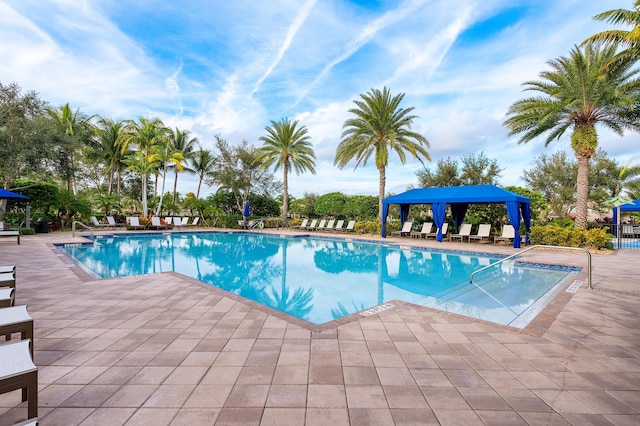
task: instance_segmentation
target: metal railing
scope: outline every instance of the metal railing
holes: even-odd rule
[[[88,229],[92,238],[94,235],[94,228],[91,227],[79,221],[73,221],[72,226],[72,237],[74,237],[75,239],[76,225],[77,224],[81,225],[81,227]]]
[[[469,279],[470,284],[476,285],[473,281],[473,277],[478,273],[493,267],[513,258],[518,256],[524,253],[537,248],[557,249],[568,250],[578,250],[582,251],[586,253],[588,258],[588,263],[587,267],[588,271],[588,289],[592,289],[592,270],[591,253],[587,249],[583,248],[561,246],[539,245],[533,245],[507,257],[501,259],[496,262],[472,272]]]

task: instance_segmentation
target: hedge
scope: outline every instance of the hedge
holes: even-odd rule
[[[579,228],[569,228],[550,225],[545,226],[532,226],[530,234],[531,243],[535,245],[546,245],[603,249],[612,237],[604,228],[594,228],[587,230]]]

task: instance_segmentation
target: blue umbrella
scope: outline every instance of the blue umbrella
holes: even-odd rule
[[[30,200],[30,198],[23,195],[8,191],[0,188],[0,199],[4,199],[25,200]]]
[[[249,202],[247,201],[246,200],[244,207],[244,209],[243,216],[246,217],[250,216],[249,206]]]

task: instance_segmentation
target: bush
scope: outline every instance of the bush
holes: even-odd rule
[[[354,230],[355,233],[366,234],[381,234],[381,224],[377,221],[360,221],[355,223]]]
[[[531,229],[530,238],[532,244],[560,246],[589,248],[600,249],[604,248],[610,240],[611,236],[603,228],[595,228],[587,230],[579,228],[567,227],[552,225],[534,226]]]
[[[21,228],[21,231],[23,235],[34,235],[35,233],[35,229],[31,228]]]

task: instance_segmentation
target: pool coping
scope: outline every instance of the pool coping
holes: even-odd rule
[[[161,275],[166,274],[180,277],[186,281],[209,289],[214,293],[251,307],[309,331],[317,338],[324,336],[328,338],[333,338],[339,326],[353,322],[362,318],[362,313],[376,308],[382,305],[391,304],[395,306],[405,305],[454,318],[469,320],[475,323],[493,326],[519,334],[524,334],[532,336],[542,336],[548,329],[562,310],[575,294],[567,292],[567,288],[571,286],[573,282],[580,280],[585,281],[588,274],[584,269],[574,265],[561,265],[543,262],[523,262],[529,264],[553,266],[565,268],[580,269],[571,281],[565,284],[558,292],[525,327],[521,328],[497,323],[452,312],[445,311],[395,299],[321,324],[316,324],[296,317],[286,313],[251,300],[244,297],[177,272],[163,272],[156,274],[147,274],[139,276]],[[47,244],[58,258],[65,263],[74,274],[83,282],[99,281],[124,278],[125,277],[105,278],[96,278],[92,276],[81,267],[60,247],[67,245],[80,245],[94,242],[88,238],[87,243],[78,242],[66,243],[51,243]],[[407,245],[355,238],[360,242],[388,245],[395,248],[404,248],[421,251],[438,252],[446,252],[457,254],[485,255],[492,258],[505,258],[502,254],[432,248]],[[187,231],[181,230],[174,233],[181,234],[206,233],[243,233],[254,235],[256,234],[242,230],[236,231]],[[273,234],[262,234],[280,237],[317,237],[313,234],[304,233],[295,235]],[[150,235],[165,235],[172,232],[151,232],[135,233]],[[338,236],[316,236],[322,239],[348,239]],[[136,234],[128,233],[118,233],[129,236]],[[115,234],[99,234],[103,236]]]

